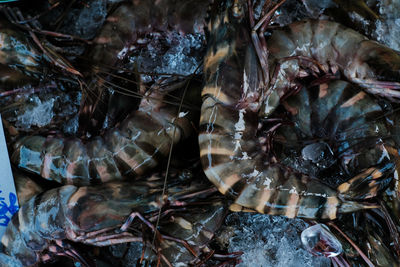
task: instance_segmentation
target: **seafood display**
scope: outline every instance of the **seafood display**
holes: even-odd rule
[[[202,131],[199,136],[201,162],[208,179],[216,185],[221,193],[234,196],[236,204],[230,207],[234,210],[240,210],[244,207],[273,215],[284,215],[288,217],[300,217],[314,219],[335,219],[339,213],[353,212],[361,209],[374,207],[352,201],[375,196],[380,186],[378,181],[392,174],[393,168],[380,167],[372,167],[359,173],[347,183],[340,185],[336,191],[318,180],[301,173],[296,173],[278,164],[270,163],[266,153],[261,149],[262,145],[257,137],[258,118],[269,114],[279,102],[286,85],[291,83],[284,77],[285,73],[292,77],[299,76],[296,63],[285,68],[281,67],[278,77],[266,93],[264,107],[260,106],[264,98],[262,74],[257,65],[256,50],[252,47],[248,26],[245,3],[227,2],[223,3],[214,9],[216,14],[212,15],[209,24],[210,37],[208,50],[205,58],[204,69],[206,84],[202,93],[203,101],[200,125]],[[278,30],[270,38],[268,46],[272,58],[284,58],[285,46],[281,45],[280,50],[274,49],[275,38],[283,37]],[[300,24],[306,29],[311,28],[312,20],[291,24],[290,28]],[[354,189],[365,187],[371,192],[367,195]],[[355,75],[357,65],[344,70],[345,76],[351,69]],[[319,22],[322,28],[334,33],[330,27],[322,27],[324,22]],[[289,51],[296,51],[294,43]],[[357,75],[352,81],[360,81]],[[308,38],[306,44],[313,44]],[[326,59],[318,62],[332,62]],[[397,55],[394,51],[387,49],[391,53]],[[338,25],[329,25],[337,29]],[[382,60],[387,59],[382,54]],[[391,58],[387,56],[388,60],[396,60]],[[278,101],[272,103],[273,99]]]
[[[120,53],[125,49],[131,49],[131,46],[140,45],[141,39],[150,33],[164,33],[169,27],[175,31],[185,33],[193,33],[197,31],[202,31],[204,20],[208,6],[208,0],[195,1],[193,0],[186,1],[180,0],[176,1],[168,0],[157,1],[152,0],[148,1],[137,1],[131,4],[124,4],[118,7],[110,16],[107,23],[103,26],[102,30],[96,39],[96,44],[91,53],[96,62],[101,65],[114,65],[128,52]],[[198,12],[190,12],[195,8]]]
[[[171,143],[175,144],[184,138],[190,135],[192,128],[192,119],[197,116],[194,110],[183,109],[179,110],[178,105],[168,104],[177,100],[170,95],[178,95],[185,89],[190,99],[194,94],[196,98],[192,103],[198,102],[200,91],[191,82],[188,87],[186,80],[170,78],[155,82],[150,88],[139,86],[137,95],[141,97],[138,109],[130,113],[119,125],[100,136],[90,138],[87,142],[76,138],[68,138],[53,136],[46,137],[34,135],[22,138],[15,144],[12,160],[18,167],[63,184],[85,185],[113,180],[118,180],[128,176],[139,177],[149,170],[157,166],[160,161],[165,158],[169,151]],[[121,5],[110,15],[117,18],[105,24],[97,39],[96,43],[90,55],[95,60],[94,69],[104,65],[113,67],[119,59],[116,54],[137,42],[129,33],[133,30],[131,24],[136,26],[135,38],[155,29],[147,29],[148,23],[165,27],[162,22],[150,22],[141,17],[156,4],[149,0],[146,5],[139,5],[137,9],[129,5]],[[84,93],[81,108],[89,118],[96,105]],[[177,18],[171,18],[171,21],[178,20],[191,4],[188,2],[177,10],[171,7],[176,13]],[[182,23],[173,25],[180,31],[189,26]],[[131,112],[137,101],[132,98],[128,104]],[[85,126],[86,120],[81,117],[80,126]],[[96,79],[97,90],[102,88]],[[102,83],[107,83],[107,78],[102,78]],[[104,117],[102,112],[96,112],[97,115]],[[102,121],[98,117],[96,125]],[[196,16],[194,21],[202,20]],[[99,101],[104,104],[108,101],[103,100]],[[102,92],[95,92],[96,97]]]
[[[171,240],[161,240],[160,245],[162,253],[172,266],[185,266],[189,264],[195,265],[199,264],[209,256],[215,260],[222,259],[235,261],[235,254],[227,255],[216,255],[208,245],[215,232],[218,230],[226,213],[226,205],[219,200],[215,200],[213,203],[206,207],[194,207],[190,209],[190,215],[186,212],[175,212],[173,218],[169,221],[163,222],[160,226],[160,232],[168,233],[176,238],[187,241],[188,243],[195,246],[197,257],[192,254],[183,244],[175,242]],[[117,260],[114,265],[122,261],[122,266],[131,266],[137,264],[137,260],[143,265],[150,264],[151,266],[157,262],[158,258],[156,253],[148,247],[141,249],[142,257],[126,257],[127,254],[134,253],[135,248],[130,248],[121,257],[115,256]],[[115,250],[118,248],[110,248]],[[114,252],[113,255],[118,254]],[[139,261],[137,258],[141,258]]]
[[[22,205],[17,215],[13,217],[2,239],[5,254],[12,257],[18,261],[20,266],[29,266],[40,261],[46,261],[55,256],[69,256],[85,264],[87,262],[71,246],[66,240],[99,246],[130,242],[140,242],[144,239],[128,231],[135,218],[139,218],[142,222],[154,230],[150,222],[144,218],[150,216],[163,206],[172,209],[182,207],[185,201],[192,202],[197,198],[188,199],[186,196],[208,188],[203,185],[195,183],[190,186],[170,186],[168,199],[164,200],[162,196],[161,179],[154,177],[145,182],[138,182],[134,184],[119,182],[109,183],[105,185],[88,187],[77,187],[69,185],[53,189],[34,196]],[[187,242],[181,241],[183,245],[193,253],[197,255]],[[170,239],[176,242],[180,242],[176,238],[160,235],[160,238]],[[213,210],[213,214],[219,214],[223,209]],[[179,221],[179,216],[175,219]]]
[[[95,44],[91,50],[89,57],[93,59],[94,63],[93,70],[94,74],[90,74],[95,77],[89,84],[85,92],[79,120],[87,122],[80,127],[82,131],[100,127],[104,119],[104,113],[99,112],[108,102],[110,95],[106,89],[110,86],[111,73],[115,68],[122,67],[124,61],[127,61],[131,52],[138,49],[149,41],[150,37],[164,34],[170,36],[174,32],[187,34],[202,31],[202,27],[208,4],[208,0],[196,1],[174,1],[169,0],[157,1],[152,0],[150,1],[136,1],[132,3],[124,4],[120,5],[108,18],[101,31],[94,41]],[[142,62],[135,62],[134,65],[140,65]],[[197,9],[196,13],[191,12],[192,9]],[[87,124],[96,124],[91,126]]]
[[[266,94],[262,109],[263,116],[267,116],[277,107],[280,98],[286,95],[296,87],[294,79],[302,76],[301,71],[310,68],[316,62],[314,68],[319,68],[326,73],[340,70],[348,80],[362,87],[366,92],[395,100],[399,97],[400,54],[396,51],[367,38],[352,29],[346,28],[336,22],[326,21],[307,20],[293,23],[282,29],[275,30],[266,43],[270,54],[269,61],[269,70],[277,75],[272,74],[270,84]]]
[[[119,180],[126,176],[136,177],[157,166],[160,159],[167,156],[172,143],[176,144],[183,138],[189,135],[191,127],[188,117],[178,117],[177,107],[163,104],[163,96],[168,93],[167,89],[152,90],[148,96],[142,100],[138,110],[132,112],[119,126],[108,131],[102,136],[96,137],[84,144],[79,138],[66,138],[34,136],[27,136],[18,141],[15,145],[15,150],[11,159],[18,167],[40,175],[45,178],[53,180],[63,184],[85,185],[113,180]]]
[[[375,41],[383,39],[371,31],[378,30],[382,12],[389,1],[355,1],[237,0],[65,1],[39,0],[36,6],[15,1],[0,1],[0,87],[0,106],[18,197],[12,199],[14,216],[5,222],[6,232],[1,239],[0,266],[43,266],[70,258],[66,266],[213,266],[288,265],[296,263],[342,266],[395,266],[400,256],[400,190],[397,179],[400,166],[398,111],[400,106],[400,53]],[[356,17],[376,24],[365,27],[349,23],[348,19]],[[308,259],[277,262],[286,253]],[[274,241],[284,239],[277,250],[269,249]]]

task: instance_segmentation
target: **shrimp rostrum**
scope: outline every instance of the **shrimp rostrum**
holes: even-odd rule
[[[204,62],[205,86],[202,92],[203,102],[201,112],[199,141],[201,161],[208,179],[216,185],[221,193],[232,195],[236,202],[230,208],[236,211],[248,209],[272,215],[284,215],[288,217],[299,217],[315,219],[335,219],[339,213],[353,212],[361,209],[377,207],[372,204],[358,201],[373,197],[385,185],[384,181],[391,178],[393,164],[360,170],[360,173],[343,185],[335,189],[307,175],[292,170],[268,159],[268,155],[262,148],[263,144],[258,131],[258,117],[262,114],[263,90],[265,83],[264,74],[258,63],[259,58],[249,33],[248,9],[245,1],[218,1],[213,9],[208,26],[209,31],[208,48]],[[366,189],[371,194],[365,194]],[[275,88],[269,90],[276,92]],[[355,65],[348,61],[349,65]]]
[[[146,217],[154,217],[161,207],[167,207],[173,209],[174,206],[182,208],[183,202],[190,202],[196,198],[185,199],[186,195],[198,192],[208,188],[203,185],[193,184],[186,186],[179,185],[171,186],[169,198],[163,198],[161,191],[162,180],[155,177],[149,179],[145,182],[138,182],[134,185],[121,182],[108,183],[98,186],[78,187],[71,185],[64,186],[38,194],[23,204],[17,214],[15,214],[10,222],[2,239],[3,249],[0,258],[0,267],[12,260],[18,262],[18,266],[30,266],[41,261],[47,261],[56,256],[67,256],[83,263],[88,263],[72,246],[68,241],[79,242],[96,246],[105,246],[128,242],[142,242],[143,238],[129,231],[134,222],[133,219],[138,218],[151,229],[162,239],[168,237],[161,235]],[[187,248],[193,251],[187,242],[181,241]]]

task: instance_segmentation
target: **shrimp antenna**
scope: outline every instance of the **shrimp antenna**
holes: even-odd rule
[[[167,182],[171,160],[173,148],[173,142],[171,142],[168,158],[166,170],[163,187],[162,193],[162,197],[164,197],[167,189]],[[190,83],[190,80],[188,80],[184,89],[179,107],[178,109],[176,118],[178,118],[179,114],[180,114],[184,98]],[[156,230],[159,224],[161,215],[162,207],[160,207],[158,213],[157,220],[155,226]],[[156,238],[156,231],[153,236],[152,244],[154,247],[154,245]],[[199,64],[199,66],[194,70],[193,75],[195,74],[202,65],[203,64]],[[175,136],[176,132],[176,127],[174,127],[172,138]]]

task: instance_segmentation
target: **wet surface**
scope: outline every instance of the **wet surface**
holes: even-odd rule
[[[18,79],[18,88],[24,89],[10,96],[0,97],[0,111],[5,119],[22,135],[40,132],[44,135],[64,132],[68,136],[79,136],[79,112],[82,101],[82,88],[97,81],[93,73],[100,73],[107,82],[105,91],[113,97],[103,103],[110,105],[101,111],[106,119],[97,127],[100,132],[119,124],[130,109],[137,106],[138,99],[125,96],[145,91],[156,82],[170,76],[185,77],[197,72],[201,84],[202,62],[206,48],[206,35],[203,30],[203,21],[197,17],[190,30],[180,26],[173,30],[163,31],[156,27],[151,31],[145,30],[137,36],[129,36],[118,44],[113,62],[99,63],[102,58],[90,58],[94,43],[103,26],[114,19],[110,14],[121,5],[126,5],[124,1],[91,0],[83,1],[63,2],[56,8],[39,17],[40,28],[75,36],[89,41],[39,35],[43,43],[58,53],[83,73],[85,77],[77,79],[48,63],[43,64],[45,70],[40,77]],[[299,234],[310,225],[299,219],[292,220],[273,216],[236,213],[229,215],[217,237],[221,240],[210,245],[220,253],[243,251],[240,266],[330,266],[330,259],[313,256],[302,247]],[[329,142],[319,131],[313,138],[309,136],[277,156],[278,161],[300,171],[322,179],[333,187],[347,179],[360,169],[371,166],[362,162],[385,163],[389,152],[381,148],[371,148],[365,153],[369,157],[360,157],[356,154],[362,149],[345,150],[356,143],[343,141],[350,136],[335,135]],[[308,0],[302,1],[288,0],[278,11],[279,16],[273,21],[281,26],[305,18],[329,18],[352,27],[378,41],[399,51],[400,18],[400,2],[396,0],[365,1],[369,8],[381,18],[377,20],[362,11],[343,8],[342,1],[320,1]],[[368,213],[367,215],[343,216],[345,222],[341,226],[351,238],[360,244],[366,239],[362,249],[370,254],[373,261],[390,264],[393,259],[392,242],[383,214]],[[105,256],[95,249],[89,253],[90,257],[99,258],[96,262],[99,266],[134,266],[142,254],[142,243],[112,246]],[[198,164],[197,138],[195,134],[184,143],[184,148],[178,148],[173,152],[181,154],[173,159],[176,168],[189,165],[185,161]],[[56,1],[39,1],[37,7],[20,7],[24,15],[38,16]],[[385,193],[391,214],[399,204],[395,198],[397,187],[391,185]],[[362,265],[366,264],[344,239],[340,239],[349,258]],[[0,94],[17,87],[1,82]],[[361,144],[364,150],[376,143],[364,137]],[[57,263],[43,266],[75,266],[62,259]],[[263,1],[256,1],[255,12],[259,19]],[[364,229],[359,225],[364,225],[368,235],[352,233],[352,228],[361,233]],[[178,106],[180,101],[173,95],[168,98]],[[124,106],[123,111],[112,111],[114,105]],[[380,123],[375,130],[386,137],[381,131],[384,127]],[[339,253],[338,246],[333,246],[331,253]],[[313,254],[321,254],[321,245]],[[339,140],[340,146],[333,143],[332,139]],[[89,140],[93,136],[89,133],[84,137]],[[397,109],[397,103],[388,109]],[[197,9],[191,9],[191,13],[196,13]],[[282,152],[278,147],[276,154]],[[200,105],[193,105],[196,110]],[[183,181],[187,175],[182,174]],[[242,155],[244,159],[250,155]],[[388,116],[387,121],[393,120]],[[194,126],[196,134],[198,129]]]
[[[238,266],[319,266],[330,266],[330,260],[323,257],[317,257],[313,256],[303,248],[300,239],[300,233],[309,225],[301,219],[290,220],[279,216],[272,216],[256,214],[245,214],[232,214],[227,217],[226,222],[227,226],[222,231],[222,236],[227,230],[230,236],[227,241],[229,252],[240,251],[244,253],[241,258],[243,262]]]

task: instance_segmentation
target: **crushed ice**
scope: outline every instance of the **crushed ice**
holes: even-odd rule
[[[54,103],[55,99],[51,99],[42,102],[38,96],[33,96],[31,99],[31,106],[24,111],[24,113],[19,115],[16,124],[17,127],[30,128],[31,126],[35,126],[42,127],[50,123],[54,115],[53,110]]]
[[[280,266],[284,267],[299,266],[330,266],[330,260],[323,257],[317,257],[312,255],[302,247],[300,235],[303,230],[309,226],[301,219],[288,219],[284,217],[245,213],[235,213],[228,216],[226,220],[227,224],[234,227],[233,235],[229,240],[229,244],[228,248],[229,252],[240,251],[245,252],[241,257],[242,262],[237,266],[261,266],[265,267],[272,266]]]
[[[17,110],[13,120],[15,120],[15,125],[22,130],[27,130],[34,126],[41,127],[49,125],[54,119],[59,120],[65,120],[66,122],[63,126],[64,133],[73,134],[77,132],[78,126],[78,112],[81,96],[81,92],[70,92],[66,93],[62,92],[58,92],[55,94],[47,92],[48,93],[30,96],[25,100],[25,104]]]
[[[131,57],[130,61],[134,64],[136,63],[139,71],[146,72],[164,74],[170,74],[189,75],[194,73],[199,66],[202,60],[199,51],[204,48],[204,35],[200,34],[188,34],[184,35],[174,32],[165,37],[160,45],[160,40],[157,36],[151,40],[145,51],[143,51],[138,55]],[[160,49],[160,46],[166,46],[167,50]]]
[[[377,40],[388,46],[393,49],[400,51],[400,0],[380,0],[380,6],[379,11],[381,19],[376,21],[376,28]]]
[[[340,242],[325,224],[316,224],[310,227],[309,227],[302,232],[301,236],[301,240],[303,245],[308,251],[314,255],[330,257],[335,257],[341,254],[344,251]]]

